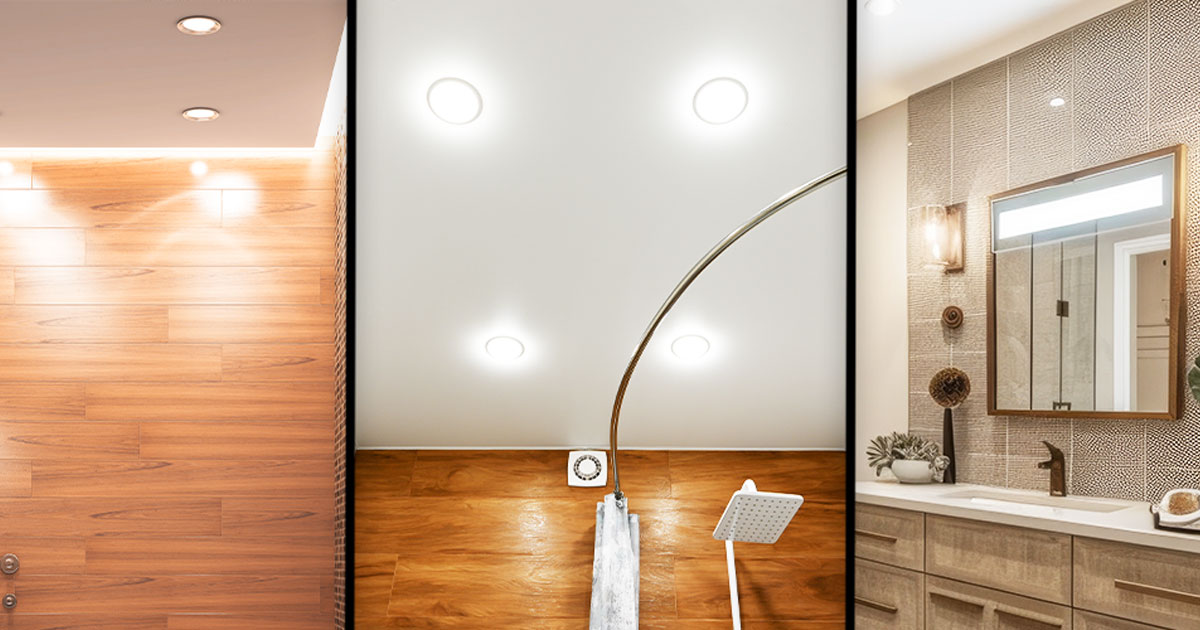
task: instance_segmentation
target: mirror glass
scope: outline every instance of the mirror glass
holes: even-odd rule
[[[990,411],[999,414],[1103,416],[1107,413],[1140,417],[1177,417],[1179,340],[1182,336],[1182,255],[1181,233],[1176,233],[1179,209],[1177,164],[1182,161],[1182,148],[1175,147],[991,197],[993,264],[989,301]]]

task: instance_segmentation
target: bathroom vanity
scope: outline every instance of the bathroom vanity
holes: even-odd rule
[[[1200,537],[1154,529],[1148,503],[1081,497],[1051,497],[1039,492],[960,484],[905,485],[884,481],[856,483],[855,546],[855,628],[946,628],[1120,630],[1200,627]]]

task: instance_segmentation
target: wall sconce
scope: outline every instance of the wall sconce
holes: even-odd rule
[[[922,212],[923,226],[926,245],[926,268],[939,268],[946,272],[963,270],[963,219],[965,204],[961,203],[949,206],[935,205],[923,205]]]

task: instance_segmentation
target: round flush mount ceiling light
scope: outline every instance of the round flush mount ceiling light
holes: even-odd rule
[[[1065,105],[1065,99],[1061,97],[1054,97],[1049,101],[1049,105],[1056,108]]]
[[[189,121],[200,122],[206,122],[215,120],[220,116],[220,112],[214,108],[204,107],[194,107],[186,109],[182,112],[182,116]]]
[[[184,34],[201,36],[216,33],[221,27],[221,23],[216,19],[211,17],[195,15],[182,18],[177,23],[177,29]]]
[[[734,78],[721,77],[710,80],[699,87],[693,98],[693,108],[697,116],[705,122],[716,125],[729,123],[739,117],[744,111],[748,102],[748,92],[745,86]]]
[[[522,356],[525,349],[523,344],[518,340],[512,337],[506,336],[499,336],[489,339],[485,344],[485,350],[493,358],[504,361],[513,361]]]
[[[875,15],[884,16],[889,15],[895,11],[899,5],[899,0],[867,0],[865,7]]]
[[[674,340],[671,345],[671,349],[673,354],[682,359],[689,360],[696,360],[707,354],[710,348],[710,343],[706,338],[698,335],[685,335]]]
[[[480,116],[482,109],[482,97],[474,86],[463,79],[451,77],[447,77],[435,81],[429,88],[427,92],[427,102],[430,109],[438,118],[448,123],[460,125],[470,123]]]

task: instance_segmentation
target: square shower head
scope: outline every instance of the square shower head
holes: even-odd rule
[[[776,542],[786,528],[804,500],[800,495],[757,491],[753,480],[747,480],[741,489],[735,492],[727,506],[713,534],[714,538],[718,540],[772,544]]]

